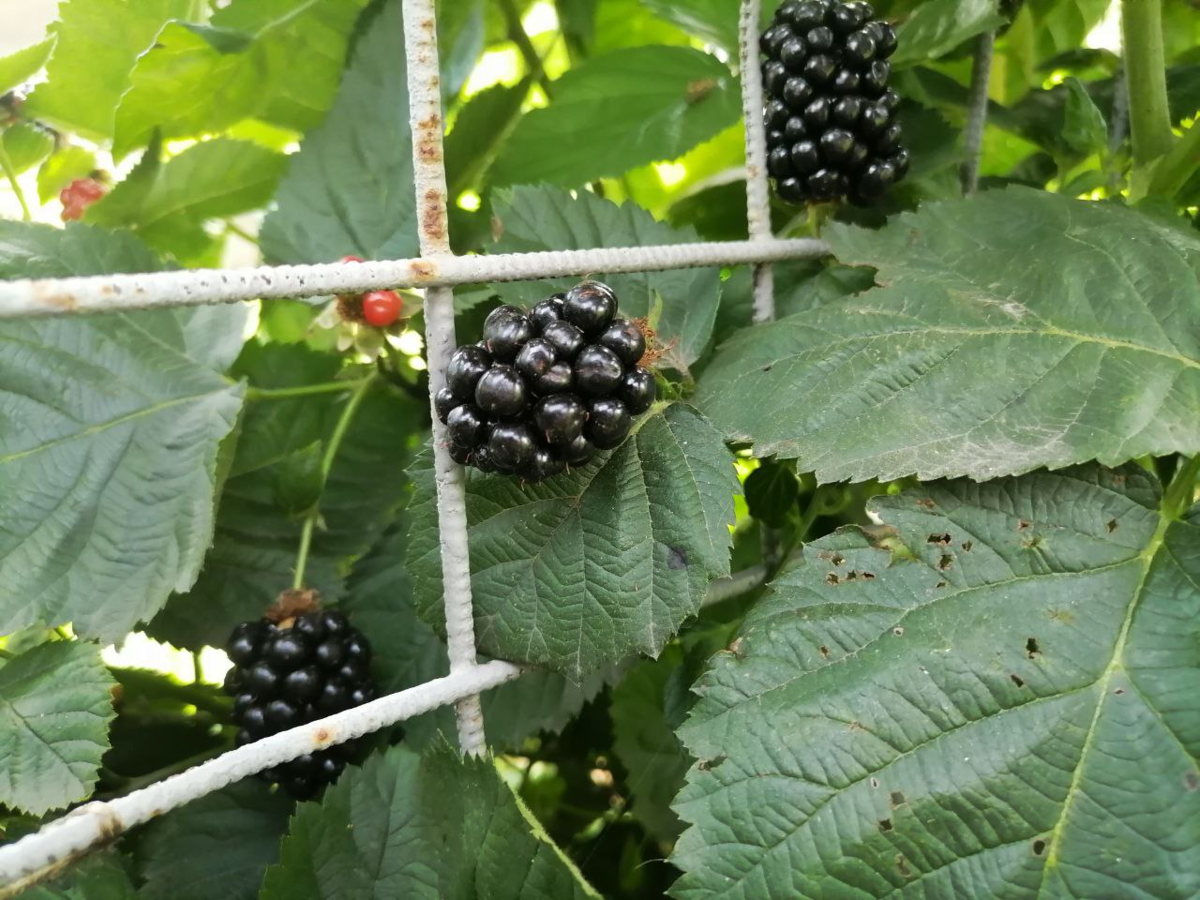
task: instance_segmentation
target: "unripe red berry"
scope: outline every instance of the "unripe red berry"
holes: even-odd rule
[[[104,185],[92,178],[81,178],[73,181],[60,192],[60,201],[63,207],[61,217],[64,222],[71,221],[76,221],[82,218],[84,211],[91,205],[103,197],[107,191]]]
[[[402,302],[400,297],[395,291],[389,290],[369,291],[363,295],[362,302],[363,317],[367,323],[373,326],[383,328],[390,326],[398,319],[402,308]]]

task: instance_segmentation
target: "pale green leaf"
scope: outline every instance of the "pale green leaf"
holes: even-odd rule
[[[879,528],[845,530],[806,547],[803,565],[780,580],[750,615],[730,650],[716,655],[682,738],[698,760],[674,808],[691,826],[677,845],[673,860],[686,872],[671,892],[680,899],[972,897],[1055,900],[1132,897],[1184,900],[1200,892],[1200,709],[1194,699],[1200,689],[1200,527],[1161,516],[1158,485],[1141,469],[1088,466],[979,484],[964,480],[927,486],[871,503]]]
[[[4,129],[0,134],[0,139],[3,143],[3,148],[15,174],[20,174],[40,163],[49,156],[54,147],[55,139],[51,133],[38,124],[29,122],[21,122]]]
[[[139,840],[139,875],[145,881],[137,895],[144,900],[253,900],[258,894],[266,868],[278,861],[280,839],[286,830],[292,804],[283,792],[270,792],[267,785],[253,778],[207,795],[150,823]]]
[[[53,152],[45,161],[39,169],[37,179],[39,200],[44,204],[58,196],[62,189],[77,179],[87,177],[96,169],[95,158],[90,151],[73,144],[65,144]]]
[[[51,36],[38,43],[14,52],[0,59],[0,94],[5,93],[23,84],[40,71],[45,65],[55,44],[55,37]]]
[[[272,262],[297,263],[330,262],[350,253],[365,258],[396,259],[415,255],[418,247],[407,100],[407,81],[403,58],[403,31],[399,2],[385,4],[358,42],[335,103],[324,123],[308,134],[280,186],[275,209],[268,215],[260,235],[264,255]]]
[[[1200,235],[1114,204],[1087,203],[1048,193],[1012,188],[963,201],[926,204],[919,213],[900,215],[880,232],[834,224],[827,235],[842,262],[872,264],[883,287],[738,334],[725,345],[702,379],[697,404],[730,438],[754,442],[756,455],[800,458],[799,469],[816,472],[822,481],[888,479],[915,473],[923,479],[967,475],[980,479],[1097,459],[1113,465],[1138,456],[1200,451]]]
[[[495,191],[493,216],[501,235],[493,250],[499,254],[606,247],[613,248],[697,242],[700,238],[692,227],[675,228],[654,219],[648,212],[629,201],[620,207],[587,191],[574,196],[556,187],[538,186]],[[621,314],[631,317],[656,317],[652,323],[661,345],[672,345],[672,352],[688,364],[700,358],[711,336],[719,303],[720,273],[717,268],[697,268],[681,270],[614,275],[591,273],[613,287],[619,298]],[[555,291],[565,291],[579,281],[573,277],[493,285],[495,290],[508,302],[530,307]]]
[[[111,691],[115,683],[101,661],[99,647],[91,643],[62,641],[38,645],[4,664],[0,671],[0,804],[39,815],[87,797],[97,779],[101,757],[109,745],[107,730],[113,715]]]
[[[511,477],[470,474],[467,489],[475,631],[481,651],[493,657],[548,666],[578,681],[587,673],[640,652],[656,656],[686,618],[696,613],[710,581],[728,573],[733,497],[739,490],[731,458],[713,427],[689,407],[677,405],[648,416],[620,448],[575,471],[537,485],[523,485]],[[417,609],[423,619],[438,628],[442,619],[442,575],[437,532],[433,473],[428,453],[415,465],[408,567],[415,580]]]
[[[11,320],[0,327],[0,491],[5,499],[5,527],[0,533],[0,618],[11,631],[42,620],[50,625],[72,621],[77,633],[113,641],[160,609],[170,591],[190,588],[212,538],[218,445],[232,428],[241,405],[242,388],[219,374],[239,343],[244,311],[233,307],[65,318]],[[159,264],[135,238],[78,225],[65,229],[4,223],[0,227],[0,277],[69,275],[154,270]]]
[[[53,26],[56,42],[47,67],[48,80],[36,88],[26,101],[23,113],[62,130],[75,132],[91,140],[102,141],[113,135],[115,109],[129,85],[129,77],[138,57],[154,44],[156,36],[168,20],[186,16],[192,4],[189,0],[64,0],[59,4],[57,24]]]
[[[634,167],[678,157],[737,121],[741,111],[737,81],[725,65],[712,56],[691,48],[658,46],[627,49],[589,59],[556,80],[552,105],[527,113],[518,124],[493,167],[492,176],[497,185],[546,182],[573,187],[602,176],[617,176]]]
[[[362,769],[349,769],[319,803],[302,804],[292,820],[290,833],[283,842],[280,863],[268,870],[262,900],[350,900],[365,897],[401,897],[416,900],[567,900],[597,896],[498,774],[490,760],[462,757],[445,745],[420,756],[401,744],[369,759]]]

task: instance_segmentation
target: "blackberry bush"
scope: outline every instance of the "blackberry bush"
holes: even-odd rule
[[[874,10],[867,2],[833,2],[829,0],[789,0],[777,9],[773,23],[761,37],[769,170],[779,196],[789,203],[828,202],[844,197],[861,206],[881,196],[908,173],[910,155],[903,145],[901,127],[895,116],[900,97],[888,87],[891,71],[888,59],[898,47],[892,26],[874,18]]]
[[[453,459],[484,471],[509,474],[535,483],[589,461],[597,451],[615,448],[628,437],[635,417],[647,411],[656,399],[656,383],[650,371],[639,365],[648,350],[645,335],[637,323],[617,315],[618,299],[609,286],[590,280],[540,302],[527,313],[511,305],[500,306],[486,317],[482,341],[456,349],[446,370],[446,386],[434,397],[438,417],[447,426]]]
[[[289,610],[285,599],[282,610],[236,626],[225,648],[234,665],[225,681],[225,690],[234,697],[233,716],[238,727],[236,743],[240,746],[372,700],[377,695],[370,673],[371,647],[368,640],[342,613],[309,607],[307,611]],[[280,784],[293,798],[307,800],[338,778],[355,749],[352,741],[303,756],[260,774],[263,779]]]

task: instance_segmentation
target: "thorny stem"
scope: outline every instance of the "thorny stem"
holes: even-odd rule
[[[22,189],[17,179],[16,173],[6,149],[0,140],[0,166],[8,180],[22,210],[23,220],[29,223],[32,218],[31,213]]]
[[[327,382],[286,388],[269,389],[265,388],[247,388],[246,399],[250,401],[272,400],[346,391],[357,390],[374,379],[374,375],[356,380],[347,380]]]
[[[994,31],[988,31],[978,36],[973,64],[968,104],[968,115],[964,138],[964,160],[959,173],[964,196],[971,196],[977,191],[982,147],[988,112],[989,92],[996,36]]]
[[[321,462],[321,482],[323,486],[327,480],[337,453],[353,418],[366,395],[368,389],[375,381],[377,376],[374,374],[355,383],[353,392],[336,424],[327,446]],[[305,571],[316,523],[319,517],[319,500],[308,513],[305,518],[302,529],[292,587],[296,590],[302,589],[304,585]]]
[[[1168,102],[1161,10],[1161,0],[1122,0],[1122,29],[1135,173],[1146,170],[1153,161],[1170,151],[1174,141]]]

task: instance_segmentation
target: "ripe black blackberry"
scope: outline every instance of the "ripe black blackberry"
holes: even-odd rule
[[[239,746],[373,700],[376,693],[369,671],[371,649],[367,638],[339,612],[318,610],[313,592],[286,592],[277,606],[262,619],[245,622],[235,628],[225,648],[234,665],[225,680],[225,690],[234,696],[234,721],[240,727],[235,740]],[[295,799],[307,800],[336,780],[355,750],[351,741],[297,758],[259,774],[265,780],[278,783]]]
[[[486,318],[483,341],[456,349],[446,369],[446,385],[433,399],[438,418],[447,426],[451,455],[458,463],[538,482],[591,459],[597,450],[614,449],[629,435],[634,417],[648,410],[656,398],[654,375],[638,364],[647,351],[646,338],[638,324],[616,315],[618,303],[615,293],[605,284],[589,281],[541,302],[527,312],[512,306],[500,306]]]
[[[887,60],[897,48],[896,34],[889,25],[876,19],[869,3],[832,0],[787,0],[776,11],[774,22],[761,36],[769,174],[773,177],[778,195],[789,203],[826,202],[846,197],[859,206],[878,198],[908,173],[909,153],[901,144],[901,127],[894,117],[900,98],[887,87],[891,69]]]

